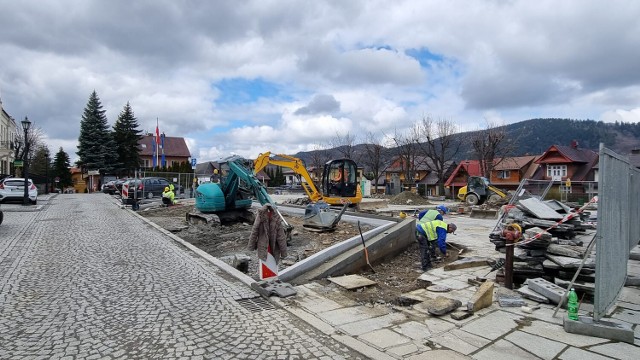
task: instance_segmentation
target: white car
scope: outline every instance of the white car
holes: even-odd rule
[[[16,201],[24,199],[24,178],[6,178],[0,181],[0,202],[12,201]],[[28,181],[28,196],[31,204],[36,204],[37,200],[38,192],[36,187],[30,178]]]

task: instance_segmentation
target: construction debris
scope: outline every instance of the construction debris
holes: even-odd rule
[[[357,275],[343,275],[345,276],[333,277],[329,277],[328,280],[344,288],[349,290],[353,290],[364,287],[376,285],[376,282],[361,276]]]

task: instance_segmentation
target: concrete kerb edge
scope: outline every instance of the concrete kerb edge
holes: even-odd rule
[[[314,315],[303,310],[299,313],[282,303],[280,299],[276,299],[266,298],[267,300],[321,332],[326,334],[349,348],[373,359],[385,360],[394,358],[358,340],[346,335],[336,336],[334,327]],[[130,208],[123,208],[169,237],[173,240],[185,247],[228,274],[236,278],[246,285],[251,289],[251,284],[257,281],[222,261],[208,254],[149,220]],[[116,201],[115,204],[122,207],[122,204]],[[332,328],[334,331],[330,333],[329,328]]]
[[[125,207],[124,209],[130,212],[143,221],[155,228],[168,237],[192,251],[221,270],[236,278],[250,288],[252,283],[256,282],[255,280],[229,265],[223,261],[210,255],[204,251],[189,243],[165,229],[156,224],[134,211],[129,207]],[[118,206],[122,206],[123,205],[117,202]]]

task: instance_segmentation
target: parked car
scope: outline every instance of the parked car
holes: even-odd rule
[[[0,181],[0,202],[15,201],[22,201],[24,198],[24,178],[5,178]],[[37,200],[38,192],[36,187],[30,178],[28,181],[28,193],[29,201],[33,204],[37,204]]]
[[[155,197],[161,197],[165,187],[170,187],[171,182],[164,178],[156,177],[147,177],[139,179],[131,179],[127,181],[128,189],[128,198],[133,200],[134,196],[140,199],[151,199]],[[183,192],[183,187],[178,184],[174,184],[174,192],[177,194]]]
[[[105,193],[112,195],[116,193],[117,191],[115,184],[116,180],[112,180],[102,185],[102,192]]]

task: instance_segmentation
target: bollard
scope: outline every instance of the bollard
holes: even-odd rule
[[[505,287],[509,289],[513,289],[513,268],[514,246],[514,241],[509,235],[506,240],[506,250],[505,273],[504,271],[505,279]]]

